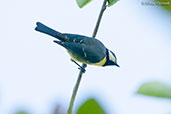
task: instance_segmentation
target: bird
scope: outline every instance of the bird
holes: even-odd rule
[[[52,36],[58,40],[52,40],[56,43],[65,48],[71,57],[71,61],[75,62],[85,73],[85,69],[80,66],[77,62],[83,63],[84,64],[100,66],[104,67],[107,66],[115,66],[120,67],[117,63],[117,59],[114,53],[115,52],[113,52],[107,48],[106,47],[101,41],[95,38],[77,34],[66,33],[62,33],[55,30],[45,25],[40,22],[37,22],[36,25],[37,25],[35,29],[37,31]]]

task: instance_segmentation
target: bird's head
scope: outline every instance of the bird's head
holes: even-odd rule
[[[107,49],[107,60],[105,64],[103,65],[105,66],[114,65],[118,67],[120,67],[117,63],[117,59],[115,55],[112,51]]]

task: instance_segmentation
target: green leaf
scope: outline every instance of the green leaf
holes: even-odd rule
[[[81,8],[83,7],[91,1],[92,0],[76,0],[78,6]]]
[[[15,114],[29,114],[23,111],[20,111]]]
[[[137,93],[140,94],[151,96],[159,97],[166,98],[171,98],[171,87],[169,87],[166,85],[162,83],[158,82],[147,82],[143,84],[142,84],[138,90]]]
[[[158,4],[168,11],[171,12],[171,1],[169,0],[156,0],[157,5]]]
[[[78,109],[76,114],[106,114],[102,108],[96,100],[92,98],[91,98],[87,100],[78,108],[80,109]]]
[[[108,5],[109,7],[115,4],[118,0],[108,0]]]

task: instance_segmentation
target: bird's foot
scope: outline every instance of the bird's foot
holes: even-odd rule
[[[85,68],[84,68],[75,61],[76,60],[71,59],[72,63],[73,62],[78,66],[80,67],[78,69],[82,71],[84,74],[86,72]]]
[[[86,72],[85,68],[84,68],[80,66],[78,69],[81,70],[84,74]]]

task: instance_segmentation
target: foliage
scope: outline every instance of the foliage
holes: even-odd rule
[[[15,114],[29,114],[23,111],[20,111]]]
[[[92,0],[76,0],[78,6],[81,8],[83,7],[91,1]],[[108,6],[111,6],[117,2],[119,0],[108,0]]]
[[[92,0],[76,0],[78,6],[81,8],[83,7],[91,1]]]
[[[118,0],[109,0],[108,5],[109,6],[111,6],[115,4]]]
[[[171,87],[169,87],[166,85],[162,83],[158,82],[147,82],[143,84],[142,84],[139,88],[137,92],[139,94],[141,94],[151,96],[158,97],[167,98],[171,98]]]
[[[78,109],[76,114],[106,114],[103,109],[95,99],[91,98],[87,100],[78,108]]]
[[[171,1],[169,0],[156,0],[159,4],[161,6],[168,11],[171,12]]]

